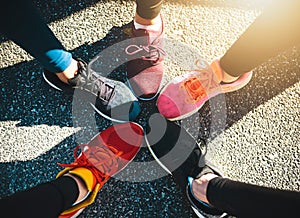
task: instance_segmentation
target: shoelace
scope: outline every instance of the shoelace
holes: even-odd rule
[[[127,46],[125,50],[126,54],[130,55],[131,56],[141,52],[144,51],[149,55],[147,56],[141,56],[141,59],[150,61],[157,62],[160,58],[161,57],[166,55],[165,51],[157,45],[155,45],[151,44],[147,46],[133,44],[128,46]],[[133,51],[128,51],[131,49],[133,49]]]
[[[199,62],[197,59],[196,64],[196,65],[198,69],[194,70],[194,71],[198,72],[198,74],[182,82],[181,87],[183,87],[187,92],[189,96],[192,100],[192,103],[196,102],[200,99],[207,95],[210,91],[212,89],[217,87],[218,83],[212,71],[206,70],[201,69]]]
[[[119,169],[120,158],[123,153],[124,152],[119,151],[115,148],[111,146],[107,145],[107,147],[105,146],[100,146],[89,148],[86,152],[87,154],[78,157],[77,154],[78,149],[87,146],[89,146],[85,144],[82,144],[77,146],[74,150],[74,154],[75,162],[74,162],[70,164],[61,164],[59,163],[60,166],[65,167],[82,167],[86,168],[91,171],[96,178],[99,183],[103,182],[105,180],[109,177],[116,173]]]
[[[93,72],[89,74],[87,74],[87,72],[86,65],[82,63],[78,62],[78,68],[79,68],[78,72],[81,76],[77,86],[79,86],[86,90],[96,94],[100,100],[107,104],[113,96],[115,92],[114,91],[115,87],[107,83],[102,80],[101,79],[97,73]]]

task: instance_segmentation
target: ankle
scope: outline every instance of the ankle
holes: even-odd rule
[[[231,83],[237,80],[239,78],[237,77],[232,76],[225,71],[222,67],[220,62],[221,61],[217,59],[213,61],[210,66],[215,75],[216,76],[219,83],[223,82],[224,83]]]
[[[239,77],[234,77],[230,75],[223,70],[223,77],[222,82],[227,83],[231,83],[237,80]]]
[[[208,204],[210,204],[207,198],[207,188],[210,180],[211,180],[214,178],[219,177],[215,174],[210,173],[206,174],[197,179],[194,180],[192,187],[193,192],[197,199]]]
[[[88,193],[88,189],[87,189],[86,185],[82,179],[75,175],[73,175],[68,173],[63,176],[65,176],[72,177],[70,178],[74,179],[77,184],[79,193],[78,196],[78,197],[75,202],[75,204],[79,202],[85,198]]]
[[[65,83],[68,83],[68,80],[72,78],[77,74],[78,68],[77,61],[73,59],[72,59],[70,64],[67,69],[62,72],[56,74],[61,81]]]

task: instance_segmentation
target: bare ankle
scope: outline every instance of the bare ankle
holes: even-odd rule
[[[68,79],[69,79],[73,78],[76,74],[78,70],[77,61],[73,59],[72,59],[71,63],[67,69],[62,72],[56,74],[61,81],[65,83],[68,83]]]
[[[230,75],[224,71],[223,72],[223,77],[222,82],[229,83],[236,81],[239,77],[234,77]]]
[[[78,198],[76,199],[75,203],[79,202],[86,197],[86,196],[88,192],[87,188],[85,184],[82,179],[81,179],[78,177],[68,173],[63,176],[68,176],[74,179],[77,184],[79,192]]]
[[[219,177],[215,174],[209,173],[207,174],[206,174],[197,179],[194,180],[192,188],[193,190],[193,192],[198,199],[206,203],[211,204],[208,202],[207,195],[207,189],[209,181],[214,178]]]

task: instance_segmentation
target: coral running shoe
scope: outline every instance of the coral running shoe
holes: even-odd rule
[[[88,190],[88,193],[83,201],[77,202],[70,208],[62,213],[59,217],[64,218],[77,217],[82,212],[84,208],[93,203],[97,194],[101,188],[108,180],[111,177],[126,167],[134,158],[140,149],[143,139],[143,130],[141,126],[135,123],[129,122],[130,123],[118,124],[110,127],[94,137],[88,144],[82,144],[76,147],[74,151],[75,161],[70,164],[59,164],[60,166],[67,167],[58,173],[57,177],[60,177],[67,173],[71,174],[80,178],[83,180]],[[78,149],[81,149],[81,153],[77,156]]]
[[[204,61],[197,60],[196,65],[198,69],[189,72],[183,75],[177,77],[170,81],[161,92],[157,101],[157,106],[161,114],[166,118],[172,121],[186,118],[197,112],[204,104],[209,99],[219,94],[238,90],[248,84],[252,77],[252,71],[245,73],[232,83],[222,83],[224,72],[220,65],[219,60],[215,60],[210,66]]]

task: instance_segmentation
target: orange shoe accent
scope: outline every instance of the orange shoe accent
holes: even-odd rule
[[[200,79],[195,76],[183,82],[183,85],[190,97],[191,98],[196,102],[197,101],[201,98],[205,96],[206,96],[206,92],[203,86],[202,85]]]
[[[219,61],[220,60],[215,60],[211,63],[210,67],[212,68],[212,72],[213,71],[217,81],[219,83],[223,80],[224,76],[224,72],[221,67]]]

